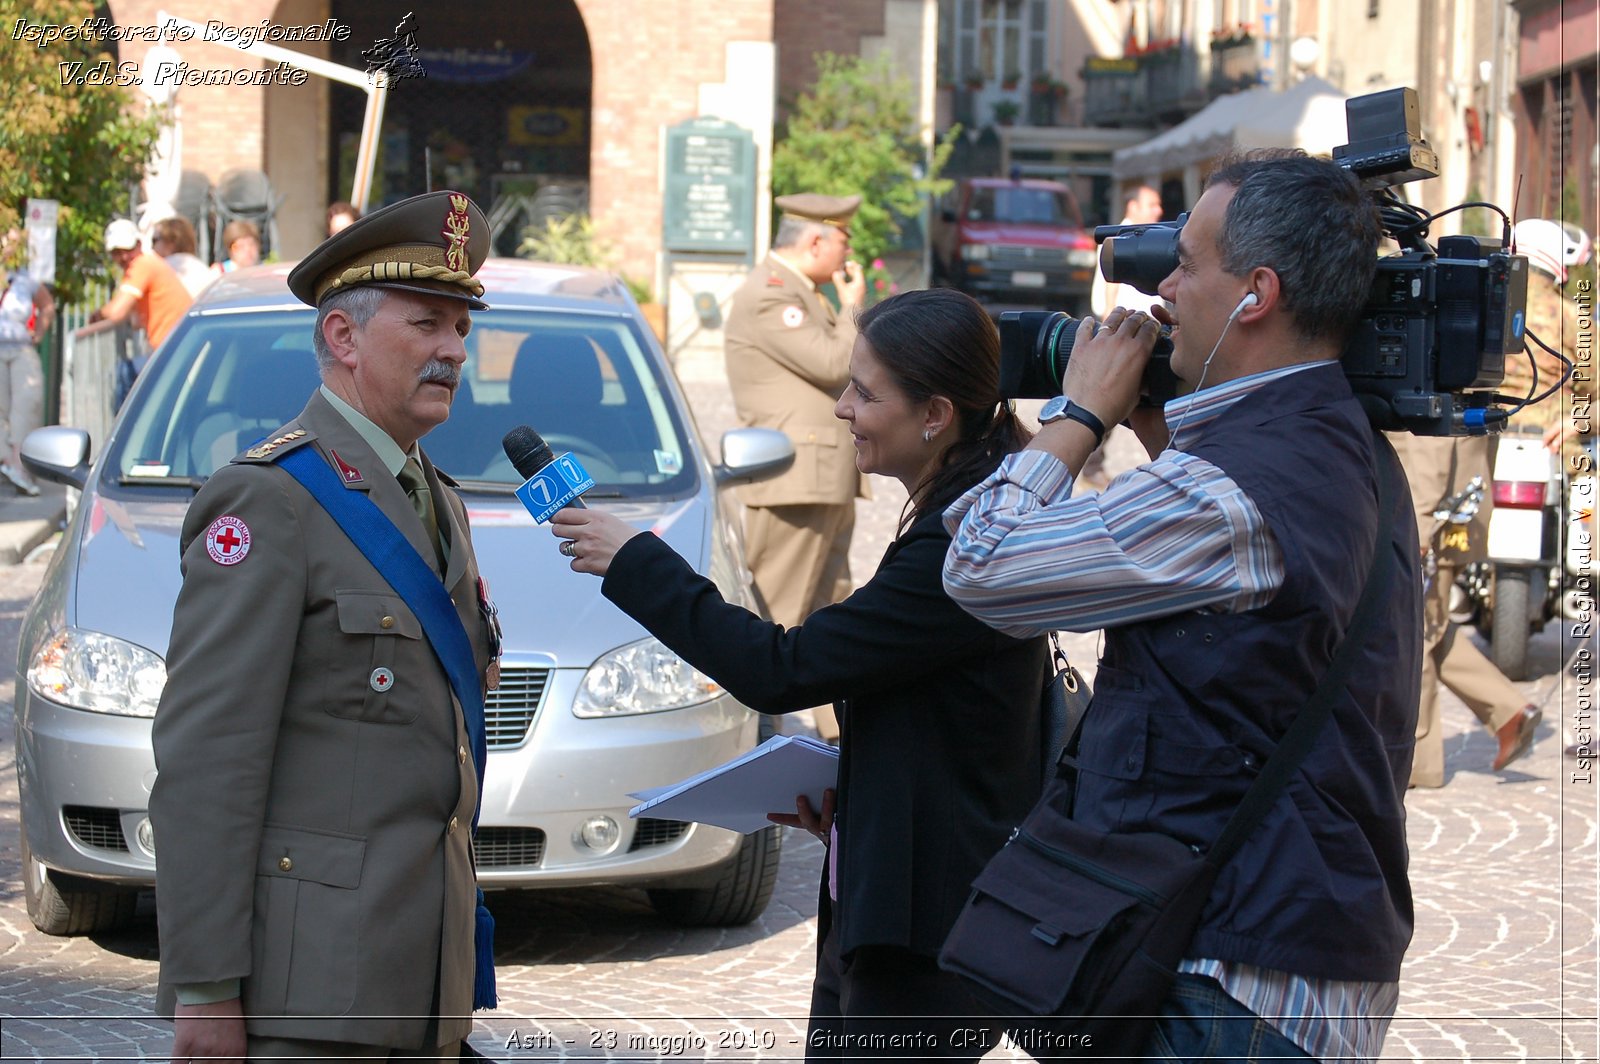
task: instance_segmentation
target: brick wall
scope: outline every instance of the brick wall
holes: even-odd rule
[[[779,122],[783,121],[794,99],[811,88],[816,79],[815,55],[821,51],[855,55],[862,53],[863,38],[882,36],[885,25],[885,0],[774,0],[772,40],[777,44],[777,66]]]
[[[627,0],[576,0],[589,34],[593,63],[593,90],[590,207],[603,234],[621,254],[621,271],[643,280],[655,277],[662,225],[660,194],[663,129],[698,115],[701,85],[726,80],[726,44],[735,41],[771,41],[774,0],[724,0],[712,5],[689,0],[655,0],[646,7]]]

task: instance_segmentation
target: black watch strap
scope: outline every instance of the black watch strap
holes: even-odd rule
[[[1095,444],[1098,448],[1104,441],[1107,431],[1106,427],[1099,417],[1090,411],[1069,399],[1061,411],[1060,418],[1075,421],[1089,428],[1095,437]]]

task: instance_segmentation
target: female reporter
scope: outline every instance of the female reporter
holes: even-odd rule
[[[900,479],[910,496],[898,533],[871,580],[842,602],[819,610],[788,631],[730,603],[660,540],[601,510],[568,508],[552,524],[575,570],[604,576],[603,594],[678,654],[756,711],[780,715],[832,700],[842,726],[838,787],[817,811],[802,796],[794,814],[772,814],[772,820],[809,830],[830,844],[819,902],[819,960],[812,995],[808,1059],[909,1055],[977,1059],[988,1047],[971,1018],[984,1011],[956,978],[939,970],[934,960],[977,874],[1041,792],[1039,701],[1048,661],[1044,639],[1016,640],[975,621],[944,594],[940,576],[949,541],[941,511],[1029,438],[998,393],[998,335],[985,310],[964,294],[938,288],[895,296],[860,313],[849,382],[835,410],[851,426],[859,469]]]

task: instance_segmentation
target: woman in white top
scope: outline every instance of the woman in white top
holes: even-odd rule
[[[42,364],[35,345],[51,326],[55,312],[54,300],[47,288],[21,270],[12,270],[7,266],[4,291],[0,298],[0,473],[21,495],[38,496],[39,488],[25,473],[21,463],[20,446],[27,433],[40,426],[42,419]],[[20,230],[11,230],[0,245],[0,262],[10,263],[22,242]]]

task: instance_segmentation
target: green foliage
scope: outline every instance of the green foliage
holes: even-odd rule
[[[860,194],[864,200],[851,225],[852,245],[859,259],[875,259],[889,249],[900,230],[896,216],[917,216],[924,196],[942,194],[952,183],[938,177],[949,157],[953,139],[935,149],[923,177],[916,176],[924,162],[911,107],[913,95],[909,80],[894,74],[887,55],[871,60],[822,52],[816,58],[818,78],[810,93],[798,97],[783,138],[773,149],[772,188],[776,196],[804,192],[840,195]]]
[[[33,24],[68,24],[95,17],[95,4],[81,0],[0,0],[0,126],[0,233],[22,224],[21,213],[28,197],[58,200],[61,205],[57,243],[57,297],[66,303],[76,301],[89,281],[109,276],[110,263],[103,250],[103,228],[112,217],[129,209],[131,188],[141,179],[160,128],[161,115],[143,116],[136,90],[110,85],[78,84],[63,75],[63,63],[82,63],[85,73],[103,61],[116,70],[111,50],[97,41],[54,41],[46,48],[12,39],[19,17]]]
[[[587,214],[574,214],[561,217],[547,218],[543,227],[530,226],[524,229],[522,241],[517,250],[518,255],[544,262],[609,269],[615,257],[614,249],[598,235],[592,218]]]
[[[654,296],[653,291],[649,283],[628,275],[622,275],[622,281],[636,302],[642,305],[654,302]]]

